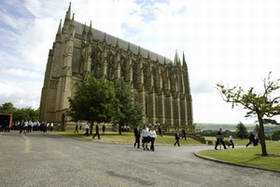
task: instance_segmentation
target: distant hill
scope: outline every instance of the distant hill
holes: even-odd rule
[[[223,124],[205,123],[196,123],[196,129],[200,129],[201,131],[206,130],[215,130],[215,131],[221,128],[224,130],[226,130],[235,131],[236,129],[237,124]],[[280,131],[280,125],[265,125],[265,134],[271,135],[274,131]],[[255,124],[244,124],[246,127],[248,131],[253,131],[255,127]]]
[[[202,130],[219,130],[217,129],[222,128],[224,130],[226,130],[235,131],[236,129],[237,124],[227,124],[205,123],[196,123],[196,128]],[[252,129],[253,130],[255,126],[254,124],[244,124],[249,131]]]

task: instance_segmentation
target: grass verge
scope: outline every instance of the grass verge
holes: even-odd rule
[[[249,166],[261,168],[270,170],[279,171],[280,173],[280,142],[267,141],[267,150],[269,154],[270,155],[265,157],[261,156],[261,147],[260,145],[255,147],[241,148],[234,149],[220,150],[212,150],[202,151],[198,153],[196,153],[200,156],[204,156],[212,158],[218,160],[231,163],[245,166]]]
[[[71,131],[60,132],[58,131],[59,132],[54,132],[51,134],[61,135],[66,137],[79,138],[80,140],[84,140],[101,142],[105,143],[122,144],[133,144],[134,142],[134,137],[133,133],[129,132],[123,132],[122,135],[120,135],[116,132],[107,132],[104,134],[100,133],[101,139],[99,140],[97,140],[97,136],[95,139],[92,139],[92,136],[85,136],[84,134],[80,134],[74,133]],[[175,143],[175,139],[174,136],[157,136],[155,144],[173,144]],[[183,140],[181,139],[180,143],[183,145],[201,145],[201,143],[191,138],[187,138],[187,140]]]

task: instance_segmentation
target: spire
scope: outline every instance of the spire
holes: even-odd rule
[[[130,51],[130,42],[128,42],[127,52],[128,51]]]
[[[104,33],[103,42],[106,43],[106,39],[107,35],[108,34]]]
[[[59,28],[58,26],[57,34],[61,34],[62,29],[61,31],[62,18],[61,20],[60,18]]]
[[[86,40],[86,21],[83,27],[82,36],[83,40]]]
[[[187,67],[187,64],[186,64],[184,52],[183,53],[183,57],[182,62],[183,60],[183,66],[186,67]]]
[[[177,50],[176,51],[174,61],[175,64],[180,64],[180,61]]]
[[[74,24],[75,12],[74,14],[73,12],[72,17],[71,23]]]
[[[62,31],[61,27],[62,21],[61,19],[59,25],[56,35],[56,39],[54,40],[59,41],[61,40],[61,35]]]
[[[71,3],[70,1],[68,9],[66,13],[65,20],[68,19],[70,20],[71,18]]]
[[[141,53],[140,49],[141,50],[140,46],[138,46],[138,47],[138,55],[142,54]]]
[[[90,21],[90,25],[89,30],[87,34],[89,42],[90,40],[91,42],[92,36],[92,21]]]
[[[185,56],[183,51],[183,60],[182,58],[183,64],[184,69],[183,67],[183,69],[185,73],[184,74],[185,89],[185,93],[190,94],[190,90],[189,77],[187,65],[185,60]]]
[[[117,37],[116,44],[117,49],[119,46],[119,39]]]

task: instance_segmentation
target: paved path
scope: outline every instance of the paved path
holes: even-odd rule
[[[279,186],[280,182],[280,174],[255,169],[251,169],[220,164],[200,159],[193,156],[192,152],[210,148],[206,146],[184,146],[180,147],[166,146],[156,146],[156,152],[143,151],[139,149],[135,149],[129,145],[116,145],[87,142],[71,138],[38,134],[20,135],[16,133],[12,133],[8,135],[0,134],[0,186],[72,186],[204,186],[235,186],[239,187],[244,186]]]

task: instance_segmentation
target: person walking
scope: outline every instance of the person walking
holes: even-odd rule
[[[102,133],[105,134],[105,130],[106,130],[105,124],[103,124],[102,129]]]
[[[142,132],[142,144],[143,150],[148,150],[149,136],[149,129],[146,125]]]
[[[182,139],[183,137],[186,141],[186,133],[185,129],[182,129]]]
[[[249,139],[248,145],[247,143],[246,146],[247,148],[252,142],[254,146],[254,140],[255,138],[253,133],[251,132],[249,135],[248,139]]]
[[[93,136],[93,138],[94,140],[97,135],[99,140],[100,139],[99,128],[98,124],[96,124],[96,132]]]
[[[175,141],[174,145],[175,147],[177,143],[178,147],[180,146],[180,136],[178,130],[175,134]]]
[[[89,136],[89,126],[86,122],[85,129],[86,132],[85,133],[86,136]]]
[[[215,146],[215,150],[217,150],[217,146],[221,144],[223,145],[224,149],[227,149],[225,144],[223,140],[224,138],[222,132],[222,128],[220,128],[217,134],[216,138],[217,138]]]
[[[140,140],[141,134],[139,126],[134,128],[134,134],[135,138],[134,149],[136,146],[137,145],[138,150],[140,147]]]
[[[52,123],[51,121],[50,128],[51,133],[52,132],[54,127],[53,121]]]
[[[79,133],[78,128],[78,122],[76,122],[74,133]]]
[[[154,146],[155,140],[157,136],[156,132],[153,126],[150,130],[150,139],[151,143],[150,150],[153,151],[155,150]]]
[[[234,148],[234,144],[232,136],[230,135],[228,139],[229,143],[229,148],[231,145],[233,149]]]

